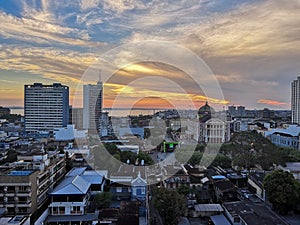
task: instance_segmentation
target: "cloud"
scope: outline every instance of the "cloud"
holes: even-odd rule
[[[61,50],[53,48],[27,47],[26,46],[20,47],[13,45],[0,45],[0,68],[4,70],[25,71],[35,74],[41,75],[46,78],[52,79],[58,82],[66,83],[77,83],[79,82],[84,71],[95,59],[95,55],[91,54],[83,53],[67,50]]]
[[[133,105],[138,101],[142,99],[163,99],[168,102],[181,108],[190,108],[192,104],[196,108],[197,108],[203,105],[205,101],[209,101],[215,105],[224,105],[229,104],[230,101],[211,98],[203,95],[178,92],[178,88],[168,89],[164,91],[162,90],[156,90],[155,85],[151,88],[152,87],[146,87],[142,85],[124,85],[112,83],[105,83],[105,87],[104,91],[105,95],[104,97],[106,104],[110,105],[106,107],[110,107],[113,105],[118,108],[121,107],[125,107],[129,108]],[[158,105],[158,102],[153,101],[153,105],[154,104]],[[148,106],[151,108],[151,104]]]
[[[215,74],[222,87],[226,99],[236,104],[256,105],[258,99],[272,99],[275,95],[278,102],[288,102],[290,82],[299,74],[300,44],[299,14],[300,8],[300,2],[296,0],[285,0],[241,1],[237,3],[232,1],[180,0],[176,1],[170,0],[163,1],[155,0],[148,1],[138,0],[106,0],[46,1],[24,1],[16,7],[21,7],[19,11],[0,11],[0,36],[3,44],[0,48],[0,67],[6,70],[25,71],[61,82],[77,83],[85,70],[94,60],[98,53],[81,53],[107,49],[123,43],[137,43],[144,40],[165,41],[185,46],[192,50],[205,60]],[[202,101],[203,93],[180,71],[167,66],[153,63],[129,65],[121,69],[109,81],[122,85],[144,76],[162,76],[180,84],[190,95],[195,94],[194,100]],[[123,51],[114,59],[124,65],[136,56],[129,51]],[[151,85],[164,88],[167,93],[172,91],[167,84],[161,85],[153,80],[153,84],[142,83],[145,90],[151,89]],[[152,54],[161,54],[157,51]],[[178,59],[181,53],[177,52]]]
[[[286,106],[289,104],[285,102],[276,101],[276,100],[263,99],[259,99],[257,102],[257,103],[262,104],[264,104],[274,106]]]
[[[300,2],[295,0],[289,1],[279,1],[269,0],[251,4],[243,4],[235,10],[222,14],[210,19],[203,23],[195,24],[195,23],[188,26],[180,27],[174,29],[186,34],[183,40],[186,44],[191,43],[190,46],[200,52],[210,55],[222,55],[226,56],[231,55],[267,55],[294,50],[300,46],[300,40],[297,38],[300,34],[298,27],[300,20],[298,15],[300,8]],[[195,42],[199,42],[198,46]]]
[[[10,80],[8,80],[0,79],[0,82],[12,84],[14,84],[18,83],[18,82]],[[7,90],[11,90],[9,89],[4,89]]]
[[[90,37],[86,31],[75,28],[66,27],[50,22],[46,21],[45,22],[46,18],[40,18],[36,16],[32,18],[26,17],[19,18],[10,14],[0,11],[0,20],[1,24],[0,35],[5,38],[10,39],[18,40],[19,42],[23,42],[39,44],[50,44],[51,42],[55,42],[59,44],[75,46],[95,47],[99,47],[104,45],[105,43],[89,41]]]

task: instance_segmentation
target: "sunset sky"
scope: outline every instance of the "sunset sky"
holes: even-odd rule
[[[209,97],[197,86],[194,79],[189,76],[189,72],[166,62],[139,62],[132,64],[132,51],[121,48],[114,57],[122,66],[109,77],[105,76],[107,67],[100,67],[104,77],[104,107],[126,107],[128,102],[136,102],[130,106],[155,108],[174,107],[188,108],[191,102],[198,108],[208,99],[214,106],[235,105],[244,105],[248,108],[257,108],[290,109],[290,83],[300,75],[300,0],[152,0],[63,0],[59,1],[47,0],[15,0],[9,1],[0,1],[0,106],[23,106],[23,85],[38,82],[49,84],[57,81],[71,87],[71,102],[76,108],[81,106],[82,85],[90,81],[82,79],[86,72],[95,62],[103,60],[101,56],[120,46],[132,45],[145,41],[178,45],[191,51],[206,63],[221,88],[224,98]],[[168,53],[174,57],[174,53],[162,48],[151,53],[157,56]],[[179,49],[175,55],[180,62],[184,53]],[[93,82],[96,82],[99,76],[96,72]],[[204,71],[197,71],[202,77]],[[117,97],[120,104],[115,104]],[[201,78],[205,87],[206,81]]]

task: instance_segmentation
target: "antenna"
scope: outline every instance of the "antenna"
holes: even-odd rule
[[[101,83],[102,82],[101,69],[99,69],[99,78],[98,83]]]

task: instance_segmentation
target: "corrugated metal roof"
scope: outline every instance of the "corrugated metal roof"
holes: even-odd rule
[[[79,167],[81,168],[74,168],[67,173],[66,176],[66,177],[71,176],[73,177],[74,176],[80,175],[84,173],[84,171],[88,168],[84,167]]]
[[[75,168],[71,170],[65,178],[51,193],[51,195],[60,195],[81,194],[86,194],[90,188],[91,184],[101,184],[103,180],[103,176],[97,173],[87,173],[91,175],[84,175],[83,172],[87,169],[84,167],[82,168]]]
[[[194,205],[195,210],[201,212],[222,212],[224,211],[221,205],[219,204],[196,204],[198,205]]]
[[[74,185],[83,193],[87,193],[88,190],[91,184],[85,180],[85,179],[80,176],[77,176],[73,179],[72,184]]]

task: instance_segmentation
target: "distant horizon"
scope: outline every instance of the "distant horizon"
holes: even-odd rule
[[[127,107],[121,108],[114,108],[106,107],[102,109],[105,110],[112,110],[110,109],[117,110],[160,110],[177,109],[175,108],[155,108],[157,107],[149,108],[143,108],[139,107],[125,108]],[[271,110],[282,111],[287,111],[292,109],[276,109],[266,107],[260,108],[249,108],[245,107],[245,110],[262,110],[266,108]],[[8,106],[0,105],[1,106],[5,108],[7,108],[15,110],[21,110],[25,108],[22,106]],[[177,108],[180,110],[197,110],[199,109],[195,109]],[[82,108],[84,107],[82,107],[71,107],[75,109]],[[236,106],[244,106],[242,105],[233,105]],[[226,109],[227,111],[228,109],[228,105]],[[231,104],[230,106],[232,106]]]

